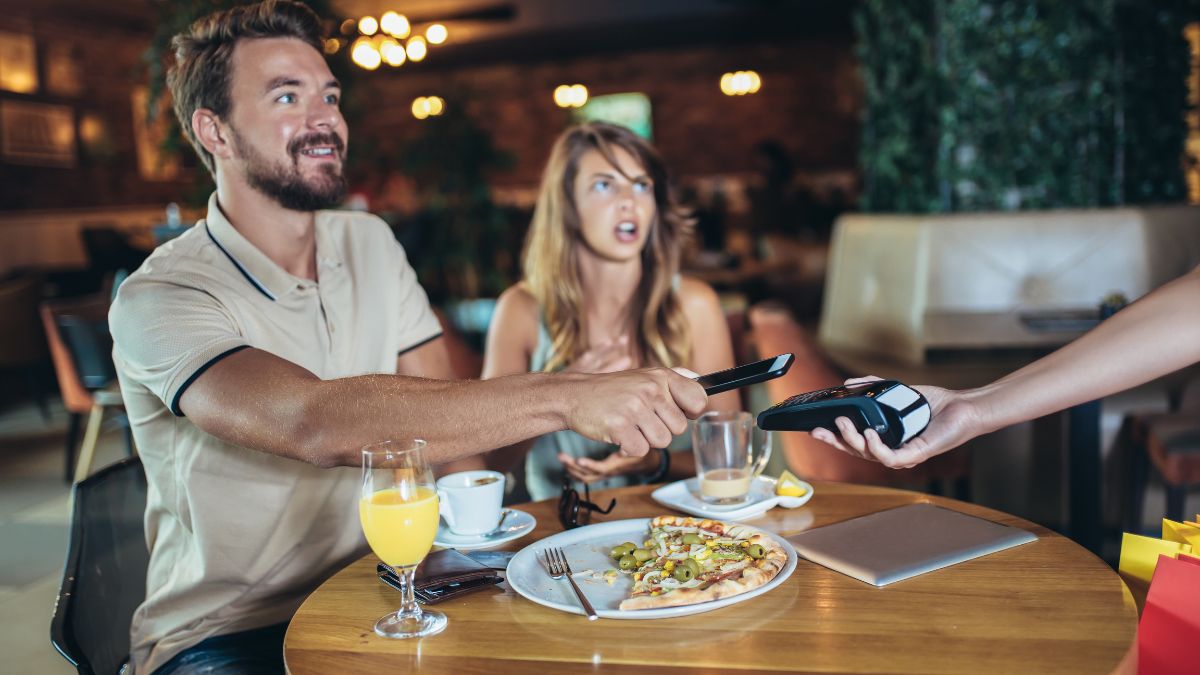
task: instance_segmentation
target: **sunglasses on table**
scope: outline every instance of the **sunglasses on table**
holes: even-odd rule
[[[609,514],[614,508],[617,500],[613,498],[605,509],[590,501],[590,490],[586,482],[584,485],[584,492],[582,498],[577,490],[573,486],[573,482],[565,476],[562,485],[562,491],[558,505],[558,515],[560,523],[566,530],[589,524],[592,512],[598,512],[602,514]]]

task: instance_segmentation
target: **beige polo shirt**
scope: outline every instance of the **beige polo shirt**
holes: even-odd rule
[[[229,444],[195,427],[178,409],[179,397],[204,370],[227,355],[248,347],[269,351],[325,379],[395,371],[397,355],[439,336],[440,328],[402,248],[382,220],[367,214],[333,211],[316,214],[317,282],[296,278],[274,263],[239,233],[222,214],[213,195],[206,219],[153,253],[142,267],[123,283],[109,315],[122,394],[149,483],[145,525],[150,554],[146,598],[135,614],[130,638],[135,671],[148,674],[181,651],[209,637],[288,621],[302,601],[321,581],[366,550],[357,515],[359,468],[326,469]]]

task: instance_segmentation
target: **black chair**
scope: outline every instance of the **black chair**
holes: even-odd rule
[[[83,385],[90,390],[102,389],[112,383],[116,378],[115,367],[112,360],[112,339],[108,329],[106,320],[70,314],[61,314],[55,317],[60,333],[74,362],[76,370]]]
[[[146,574],[149,560],[143,522],[147,490],[146,478],[140,458],[132,457],[117,462],[76,484],[73,489],[73,511],[68,554],[51,626],[51,644],[82,674],[116,674],[128,658],[130,647],[130,627],[133,614],[144,598]]]
[[[65,447],[64,476],[67,482],[85,477],[90,470],[90,464],[106,411],[121,408],[122,400],[116,385],[116,377],[111,355],[112,340],[105,322],[110,299],[107,291],[78,298],[53,300],[42,303],[41,311],[43,323],[58,381],[64,407],[71,416]],[[125,415],[115,419],[124,428],[127,454],[133,454],[132,438]],[[81,426],[85,414],[88,420],[83,446],[79,447]],[[80,454],[80,465],[76,468],[75,455],[77,448]]]
[[[1180,390],[1171,392],[1171,411],[1165,413],[1133,414],[1126,416],[1126,437],[1132,444],[1132,465],[1129,470],[1127,488],[1132,499],[1126,516],[1125,530],[1139,533],[1142,527],[1143,503],[1151,467],[1159,474],[1166,489],[1166,508],[1163,516],[1181,522],[1192,515],[1185,512],[1186,499],[1189,489],[1200,485],[1200,378],[1193,378],[1185,383]]]
[[[100,226],[86,227],[80,231],[83,245],[89,261],[89,269],[100,278],[122,269],[129,271],[136,270],[148,256],[148,252],[133,246],[125,236],[114,227]]]

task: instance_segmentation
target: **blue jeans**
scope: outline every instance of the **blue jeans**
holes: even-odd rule
[[[285,623],[241,632],[211,637],[181,652],[155,671],[153,675],[215,675],[219,674],[254,675],[279,675],[284,673],[283,658],[283,640],[287,627]]]

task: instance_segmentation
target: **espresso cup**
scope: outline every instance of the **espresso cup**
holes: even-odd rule
[[[436,484],[439,501],[439,512],[452,533],[460,535],[477,535],[489,532],[499,524],[505,481],[504,474],[486,469],[449,474],[438,479]]]
[[[734,505],[745,502],[753,480],[761,473],[771,453],[771,435],[757,428],[752,414],[745,412],[725,412],[713,411],[700,416],[693,425],[693,449],[699,482],[701,501],[716,505]]]

